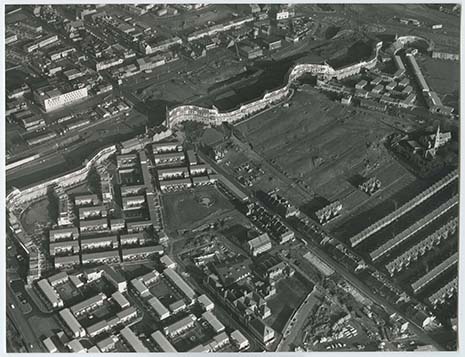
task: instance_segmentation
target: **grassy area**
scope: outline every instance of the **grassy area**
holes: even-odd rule
[[[423,72],[428,83],[433,90],[437,92],[445,104],[458,108],[460,84],[460,62],[451,61],[437,60],[427,57],[423,57],[420,62],[420,65]]]
[[[211,215],[234,207],[213,187],[205,187],[193,190],[185,191],[163,195],[163,206],[165,209],[165,215],[169,229],[174,230],[187,229],[196,223],[201,224],[199,221]],[[208,207],[200,202],[204,198],[209,198],[212,204]]]
[[[269,317],[266,322],[273,328],[278,331],[281,332],[290,317],[309,293],[313,287],[309,284],[302,281],[297,277],[295,275],[294,277],[281,280],[277,284],[276,291],[277,289],[277,295],[268,301],[268,305],[272,312],[272,316]]]
[[[318,194],[326,196],[330,193],[333,197],[347,189],[343,182],[353,175],[364,170],[368,164],[379,163],[387,159],[385,151],[381,149],[380,140],[393,130],[380,121],[383,117],[378,113],[366,114],[332,101],[324,95],[313,89],[309,88],[296,93],[289,108],[280,107],[259,116],[239,126],[241,131],[257,152],[272,162],[291,178],[302,181]],[[324,187],[330,182],[334,184],[330,187]]]
[[[22,223],[27,233],[32,233],[37,225],[46,225],[49,220],[49,216],[48,207],[49,203],[47,199],[43,199],[31,205],[26,212],[22,215]]]

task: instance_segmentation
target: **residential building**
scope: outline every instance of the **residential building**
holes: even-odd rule
[[[167,353],[172,352],[177,352],[177,351],[168,340],[161,332],[161,331],[158,330],[151,334],[152,339],[156,342],[162,353],[163,352]]]
[[[68,308],[65,308],[59,312],[59,314],[61,318],[64,322],[66,326],[70,331],[72,337],[76,338],[80,337],[84,337],[86,334],[85,330]]]
[[[154,296],[148,300],[148,303],[152,309],[156,314],[159,320],[163,320],[169,317],[170,316],[170,312],[160,301],[157,297]]]
[[[164,332],[167,336],[172,338],[180,334],[193,327],[195,323],[196,319],[195,315],[191,314],[186,317],[171,324],[171,325],[164,327]]]
[[[129,327],[124,327],[120,332],[122,337],[127,344],[131,347],[134,352],[141,353],[146,353],[150,352],[144,345],[143,343],[135,334]]]
[[[196,296],[196,294],[194,290],[183,280],[176,271],[170,268],[166,268],[163,272],[163,275],[175,285],[178,289],[184,296],[184,297],[188,299],[189,304],[193,302]]]

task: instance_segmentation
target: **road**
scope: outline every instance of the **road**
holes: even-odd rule
[[[283,330],[284,334],[282,339],[277,347],[276,352],[282,352],[289,351],[289,345],[293,343],[297,337],[298,334],[301,333],[307,319],[312,311],[315,304],[319,302],[318,293],[318,289],[315,284],[314,288],[291,317]]]
[[[11,288],[7,282],[6,304],[7,314],[13,322],[17,329],[22,334],[21,338],[25,341],[28,352],[40,353],[45,351],[42,348],[42,343],[34,333],[32,328],[28,322],[26,318],[21,312],[19,308],[20,303],[11,289]],[[12,305],[16,307],[12,309]]]

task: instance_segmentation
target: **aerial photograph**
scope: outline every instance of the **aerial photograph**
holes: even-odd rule
[[[278,352],[458,351],[458,330],[460,45],[461,4],[406,3],[176,4],[3,4],[4,17],[6,237],[5,254],[5,353]]]

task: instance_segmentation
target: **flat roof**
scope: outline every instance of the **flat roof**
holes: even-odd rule
[[[75,314],[80,312],[88,307],[98,303],[101,301],[105,300],[107,298],[105,294],[101,293],[98,293],[100,294],[91,297],[85,300],[70,307],[70,310]]]
[[[120,238],[121,240],[130,239],[136,239],[134,238],[140,239],[144,237],[144,234],[141,232],[137,232],[139,233],[132,233],[121,235],[120,234]]]
[[[69,277],[67,273],[65,272],[61,272],[56,274],[55,274],[49,277],[48,280],[50,283],[51,284],[52,284],[59,281],[63,280],[67,280]]]
[[[97,237],[85,238],[81,237],[81,245],[86,244],[98,243],[103,242],[109,241],[110,242],[117,243],[118,241],[117,236],[104,236],[102,237]]]
[[[154,159],[161,159],[180,158],[184,158],[185,156],[184,152],[180,151],[182,152],[163,153],[160,153],[154,154]]]
[[[181,172],[187,172],[188,170],[186,166],[181,166],[179,167],[161,168],[157,169],[158,174],[170,173]]]
[[[225,328],[224,324],[220,322],[216,316],[210,311],[207,311],[202,314],[202,318],[210,324],[213,329],[217,332],[219,332],[225,329]]]
[[[163,272],[163,274],[171,280],[183,293],[186,297],[192,300],[195,298],[196,294],[194,290],[179,276],[177,272],[170,268],[166,268]]]
[[[68,256],[63,256],[55,257],[54,260],[55,264],[58,263],[64,264],[65,263],[79,263],[79,255],[72,255]]]
[[[81,227],[88,227],[104,225],[108,225],[108,220],[105,218],[101,219],[91,220],[81,220],[79,223]]]
[[[70,330],[72,331],[74,335],[79,334],[82,328],[82,326],[81,325],[68,308],[62,309],[59,313],[61,317],[64,321]]]
[[[54,306],[58,305],[62,300],[58,294],[53,288],[50,284],[47,279],[43,279],[38,282],[39,289],[40,288],[51,304]]]
[[[133,248],[123,249],[122,252],[123,257],[125,256],[132,255],[136,255],[146,253],[155,253],[162,254],[164,250],[162,246],[161,245],[157,245],[155,246],[146,246]]]
[[[137,290],[139,294],[144,294],[142,293],[148,292],[148,288],[146,286],[141,280],[137,279],[133,279],[132,281],[131,279],[131,283],[136,290]]]
[[[65,248],[63,247],[68,247],[79,248],[79,244],[78,240],[73,240],[69,241],[63,241],[53,242],[49,244],[49,251],[53,251],[55,248],[60,247]]]
[[[53,235],[67,233],[78,234],[78,228],[76,227],[65,227],[67,228],[53,229],[49,231],[50,235]]]
[[[84,195],[78,195],[74,197],[75,201],[78,200],[90,200],[88,199],[94,200],[98,200],[98,196],[95,194],[86,194]]]
[[[120,291],[117,291],[112,294],[112,298],[121,306],[125,306],[130,305],[129,301],[127,299]]]
[[[157,297],[154,296],[148,300],[148,302],[150,305],[160,317],[167,314],[169,315],[170,313],[168,309],[163,305]]]
[[[173,333],[179,330],[184,328],[186,326],[191,324],[196,321],[196,319],[194,315],[190,314],[184,318],[175,322],[170,325],[166,326],[165,329],[168,333],[169,334]]]
[[[140,339],[139,339],[129,327],[124,327],[120,332],[123,337],[126,341],[132,348],[135,352],[147,353],[150,352],[144,345]]]
[[[117,249],[115,250],[111,250],[93,253],[82,254],[82,258],[83,262],[87,260],[93,260],[110,257],[118,257],[119,259],[119,250]]]
[[[190,178],[178,178],[180,179],[175,179],[165,180],[161,182],[160,183],[161,186],[175,185],[184,184],[191,184],[191,182]]]
[[[117,313],[116,316],[120,320],[137,312],[136,308],[133,306],[131,306]]]
[[[160,330],[158,330],[151,334],[152,339],[155,341],[162,351],[163,352],[177,352],[177,351],[164,335],[162,333]]]
[[[114,280],[119,283],[123,282],[127,281],[126,280],[122,274],[118,272],[114,269],[112,267],[108,266],[104,265],[106,266],[103,266],[103,272],[108,275]]]

